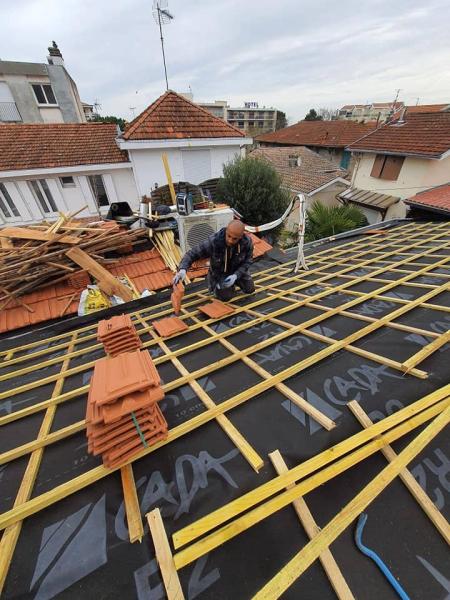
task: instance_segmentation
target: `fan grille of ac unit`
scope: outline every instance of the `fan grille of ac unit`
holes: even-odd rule
[[[191,225],[187,227],[187,244],[190,249],[196,246],[207,238],[211,235],[215,233],[215,229],[211,225],[207,223],[197,223]]]

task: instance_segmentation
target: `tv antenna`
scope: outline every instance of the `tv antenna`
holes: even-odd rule
[[[102,106],[99,102],[98,99],[95,99],[93,106],[93,112],[99,115],[101,110],[102,110]]]
[[[168,11],[168,0],[154,0],[153,5],[153,15],[155,22],[159,25],[161,45],[165,76],[166,84],[166,90],[169,89],[166,63],[164,47],[164,41],[162,25],[168,24],[175,17]]]
[[[130,106],[129,109],[132,113],[132,115],[133,119],[134,119],[136,115],[135,116],[135,111],[136,107],[132,106]]]

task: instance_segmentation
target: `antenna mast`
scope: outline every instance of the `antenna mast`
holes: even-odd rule
[[[167,24],[175,17],[171,14],[168,9],[168,4],[167,0],[154,0],[153,7],[153,14],[155,21],[159,27],[162,53],[166,85],[166,92],[169,88],[165,54],[164,45],[164,41],[162,25]]]

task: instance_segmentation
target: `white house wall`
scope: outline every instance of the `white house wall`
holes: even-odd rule
[[[361,189],[385,193],[402,198],[408,198],[428,188],[448,182],[450,177],[450,157],[441,160],[425,159],[413,157],[405,157],[403,164],[398,177],[396,181],[385,180],[377,178],[371,177],[371,173],[376,155],[375,153],[362,153],[353,173],[352,186]]]
[[[45,179],[59,211],[66,212],[74,212],[88,205],[77,217],[99,216],[99,212],[87,178],[88,175],[101,174],[110,203],[121,201],[128,202],[132,210],[138,210],[139,198],[131,167],[106,171],[97,171],[86,173],[60,173],[56,176],[51,176],[46,175],[22,178],[18,176],[7,180],[2,179],[0,172],[0,182],[4,183],[13,201],[21,215],[21,219],[6,222],[16,225],[29,224],[39,221],[45,218],[49,219],[56,218],[52,215],[45,215],[30,189],[28,182],[32,179]],[[64,176],[73,176],[75,187],[63,187],[59,178]],[[108,211],[108,207],[100,207],[100,214],[105,215]],[[0,225],[4,223],[0,216]]]
[[[183,160],[183,152],[190,152],[194,153],[203,150],[209,150],[211,158],[211,173],[210,178],[216,178],[222,176],[223,172],[223,165],[231,160],[237,155],[241,154],[240,145],[235,146],[212,146],[198,147],[190,149],[186,147],[180,148],[160,149],[130,149],[128,152],[133,165],[139,196],[145,195],[149,195],[152,189],[154,189],[156,184],[160,187],[167,184],[167,179],[162,160],[162,153],[165,152],[167,156],[173,182],[182,181],[188,181],[184,169]],[[201,181],[189,181],[190,183],[195,184],[201,183]]]

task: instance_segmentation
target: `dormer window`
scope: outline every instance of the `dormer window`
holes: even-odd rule
[[[288,160],[289,167],[296,167],[300,166],[301,162],[301,158],[299,156],[295,155],[289,155]]]
[[[33,91],[37,102],[40,105],[57,105],[57,101],[52,88],[51,84],[32,84]]]

